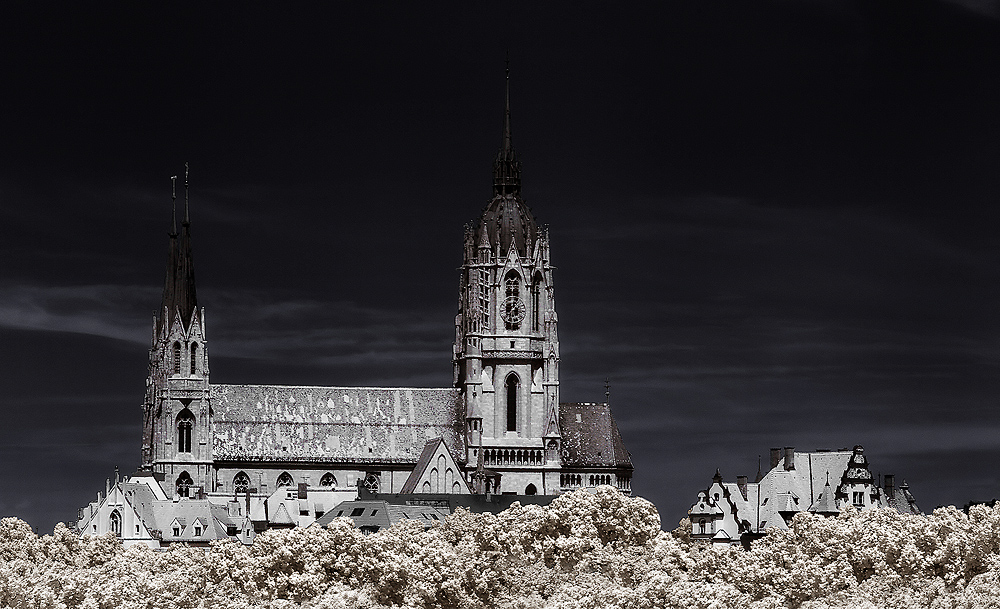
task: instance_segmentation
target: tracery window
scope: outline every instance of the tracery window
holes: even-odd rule
[[[321,477],[320,484],[321,487],[337,487],[337,481],[335,477],[332,473],[327,472]]]
[[[190,488],[194,485],[193,480],[187,471],[183,471],[177,478],[175,485],[177,495],[181,497],[189,497]]]
[[[479,312],[481,324],[481,328],[489,328],[489,322],[490,303],[489,292],[489,271],[480,268],[479,273],[478,293],[479,303]]]
[[[235,493],[247,493],[250,487],[250,479],[247,473],[240,471],[233,479]]]
[[[541,278],[536,276],[532,284],[531,298],[532,318],[532,329],[535,331],[539,330],[540,324],[540,300]]]
[[[121,537],[122,531],[122,522],[121,515],[118,510],[113,510],[110,516],[110,529],[113,534],[118,537]]]
[[[511,373],[507,378],[505,382],[507,409],[507,431],[517,431],[517,412],[519,380],[516,374]]]
[[[524,316],[523,303],[520,299],[520,279],[516,273],[510,272],[505,279],[505,299],[503,305],[502,316],[505,322],[505,326],[507,330],[517,330]]]
[[[190,374],[193,375],[197,373],[197,350],[198,346],[197,343],[192,343],[190,349]]]
[[[276,484],[276,488],[294,486],[294,481],[291,475],[287,472],[283,472],[278,478]]]
[[[179,374],[181,370],[181,346],[179,342],[175,342],[173,346],[173,371],[175,374]]]
[[[177,421],[177,451],[183,453],[188,453],[192,452],[192,432],[195,420],[191,411],[185,408],[178,414]]]

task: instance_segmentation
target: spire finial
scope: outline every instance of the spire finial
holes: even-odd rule
[[[505,115],[504,122],[503,145],[503,151],[505,156],[510,154],[512,147],[511,129],[510,120],[510,107],[509,84],[509,56],[506,61],[505,78]]]
[[[176,211],[176,185],[177,175],[171,176],[172,190],[172,230],[171,234],[176,236],[177,232]]]
[[[609,378],[606,377],[604,387],[605,385],[605,389],[606,403],[609,407],[610,405],[610,383]]]
[[[189,211],[189,166],[188,162],[185,162],[185,179],[184,183],[185,191],[185,215],[184,224],[186,225],[190,224]]]
[[[519,194],[520,186],[520,163],[517,159],[512,144],[510,110],[509,77],[509,59],[505,73],[505,103],[502,142],[501,148],[494,164],[494,192],[498,195]]]

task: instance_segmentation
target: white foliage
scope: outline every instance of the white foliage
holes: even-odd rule
[[[661,532],[656,508],[645,500],[625,497],[609,486],[594,493],[578,492],[558,497],[549,507],[515,505],[498,515],[457,512],[440,525],[425,531],[418,523],[404,522],[380,533],[364,536],[344,517],[324,529],[316,527],[266,532],[249,547],[229,541],[215,542],[208,548],[177,547],[159,553],[138,545],[126,549],[112,536],[78,537],[60,523],[51,535],[36,536],[25,522],[12,518],[0,520],[0,607],[119,609],[229,608],[256,607],[333,609],[454,607],[458,608],[725,607],[825,609],[839,607],[1000,607],[1000,508],[973,507],[968,515],[953,508],[938,509],[929,517],[905,516],[889,510],[848,511],[833,519],[800,512],[786,531],[775,530],[748,550],[691,545],[687,523],[672,532]]]

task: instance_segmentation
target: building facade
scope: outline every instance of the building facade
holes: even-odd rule
[[[520,191],[520,165],[512,145],[508,85],[501,147],[493,166],[493,196],[476,222],[466,227],[453,352],[454,386],[442,388],[418,388],[228,385],[211,382],[205,308],[199,307],[195,285],[187,177],[185,173],[183,221],[169,232],[167,272],[161,307],[153,322],[146,395],[143,404],[142,470],[155,472],[176,495],[228,498],[238,495],[268,496],[281,486],[350,491],[360,482],[368,489],[385,493],[401,493],[429,443],[439,440],[452,457],[420,473],[419,493],[425,486],[439,492],[554,495],[581,487],[612,484],[629,493],[633,466],[607,403],[559,403],[559,344],[548,231],[540,230]]]
[[[893,474],[886,475],[882,481],[877,481],[871,472],[864,448],[858,445],[851,449],[798,452],[792,447],[771,449],[770,468],[766,473],[758,472],[756,480],[750,483],[747,476],[737,476],[736,482],[724,482],[718,469],[709,487],[699,493],[697,500],[688,512],[692,527],[692,539],[706,542],[744,545],[764,535],[771,528],[786,529],[796,513],[806,511],[829,516],[836,515],[849,505],[859,510],[892,509],[908,514],[921,513],[906,483],[896,486]]]

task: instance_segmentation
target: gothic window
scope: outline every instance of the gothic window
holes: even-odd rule
[[[520,326],[521,322],[524,317],[524,304],[520,298],[520,279],[516,272],[511,271],[505,278],[505,298],[501,310],[501,316],[505,323],[506,330],[517,330]]]
[[[197,370],[197,343],[192,343],[190,349],[190,374],[192,375],[196,374]]]
[[[294,486],[294,482],[292,476],[287,472],[283,472],[278,478],[276,482],[276,486],[277,488]]]
[[[320,481],[320,487],[337,487],[337,481],[335,477],[332,473],[326,472],[322,477]]]
[[[110,529],[113,534],[118,537],[121,537],[122,533],[122,521],[121,516],[118,510],[114,510],[110,516]]]
[[[380,477],[378,473],[372,472],[367,475],[364,481],[364,485],[370,492],[374,493],[378,493],[380,489]]]
[[[193,486],[193,480],[187,471],[183,471],[178,477],[175,484],[176,494],[181,497],[189,497],[190,488]]]
[[[250,487],[250,479],[247,473],[241,471],[235,476],[233,481],[234,485],[234,493],[247,493]]]
[[[181,453],[188,453],[192,452],[192,432],[195,420],[193,415],[189,409],[185,408],[178,414],[177,421],[177,451]]]
[[[478,286],[479,292],[478,296],[479,300],[479,312],[482,329],[489,327],[489,271],[480,268],[479,273],[479,284]]]
[[[511,373],[507,378],[505,382],[506,394],[507,416],[507,431],[517,431],[517,414],[518,396],[519,380],[516,374]]]
[[[173,371],[175,374],[179,374],[181,370],[181,346],[179,342],[175,342],[173,346]]]
[[[531,296],[532,301],[531,305],[532,311],[532,329],[535,331],[539,330],[540,326],[540,300],[541,278],[536,275],[532,283]]]

